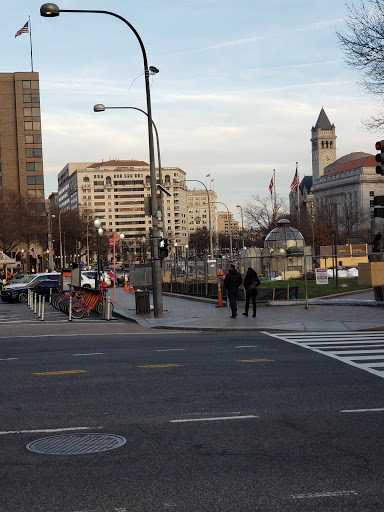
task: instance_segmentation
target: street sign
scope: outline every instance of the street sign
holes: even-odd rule
[[[316,279],[316,284],[328,284],[328,275],[327,268],[317,268],[315,269]]]

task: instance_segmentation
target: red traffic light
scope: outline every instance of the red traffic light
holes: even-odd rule
[[[377,141],[375,144],[375,149],[380,151],[384,151],[384,140],[380,140],[382,141]]]

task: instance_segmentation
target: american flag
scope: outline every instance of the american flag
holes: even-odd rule
[[[290,187],[291,192],[292,192],[297,188],[299,184],[299,179],[298,170],[296,167],[296,170],[295,175]]]
[[[272,197],[273,192],[274,182],[273,177],[272,176],[271,181],[269,186],[269,190]]]
[[[17,246],[17,249],[15,253],[15,259],[20,252],[20,250]]]
[[[35,256],[35,252],[33,248],[31,248],[28,252],[31,257],[35,259],[36,255]]]
[[[24,33],[29,33],[29,29],[28,26],[29,22],[26,22],[26,23],[21,29],[16,32],[15,37],[15,39],[18,35],[19,36]]]
[[[207,173],[206,177],[210,177],[212,175],[208,174]]]

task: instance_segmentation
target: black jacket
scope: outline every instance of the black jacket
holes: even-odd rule
[[[249,290],[250,285],[254,282],[256,286],[260,286],[260,281],[258,276],[256,272],[252,269],[249,269],[244,279],[244,287],[247,293],[257,293],[257,290]]]
[[[224,285],[227,290],[237,290],[242,283],[242,278],[240,273],[235,269],[230,269],[228,273],[226,274],[224,282]]]

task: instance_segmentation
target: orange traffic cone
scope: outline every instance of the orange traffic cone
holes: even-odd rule
[[[128,288],[127,281],[125,281],[124,286],[124,291],[127,292],[128,292]]]
[[[129,292],[133,293],[134,291],[133,287],[134,286],[130,285],[129,290]]]
[[[223,306],[222,295],[221,285],[220,278],[218,280],[218,302],[217,306],[220,307],[222,307]]]

